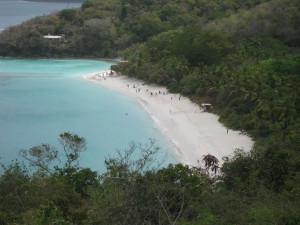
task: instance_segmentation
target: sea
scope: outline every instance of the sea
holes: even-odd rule
[[[0,32],[9,27],[10,26],[17,25],[36,16],[40,16],[44,15],[64,9],[73,8],[78,8],[82,5],[79,3],[74,0],[63,0],[57,1],[45,0],[41,0],[37,2],[32,1],[16,0],[0,0]]]
[[[161,148],[160,153],[154,157],[161,159],[166,154],[166,163],[176,162],[176,158],[173,153],[171,145],[139,103],[125,95],[104,87],[97,83],[84,79],[83,76],[97,72],[109,70],[111,65],[116,63],[112,61],[77,59],[7,59],[1,58],[0,63],[0,159],[1,164],[9,165],[16,159],[27,162],[18,154],[22,148],[26,150],[42,144],[50,144],[63,153],[62,148],[58,140],[60,133],[69,132],[85,138],[87,143],[87,149],[82,155],[79,162],[81,167],[88,167],[97,171],[105,172],[104,159],[118,157],[118,151],[123,154],[128,149],[132,141],[143,147],[150,144],[150,139],[155,140],[155,145]],[[141,151],[136,151],[132,159],[137,159]]]

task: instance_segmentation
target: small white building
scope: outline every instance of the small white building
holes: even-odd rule
[[[203,109],[208,111],[209,110],[213,107],[212,106],[210,103],[202,103],[201,105],[201,109],[202,107]]]
[[[62,39],[66,36],[64,35],[51,35],[50,34],[42,36],[46,39]]]

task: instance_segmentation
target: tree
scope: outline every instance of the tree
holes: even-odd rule
[[[59,12],[59,17],[64,20],[72,23],[79,23],[80,19],[80,16],[78,14],[78,10],[74,9],[65,9]]]
[[[61,211],[60,210],[56,205],[51,202],[50,201],[48,205],[42,205],[37,209],[32,209],[23,214],[23,219],[22,224],[27,225],[39,225],[43,224],[60,225],[71,225],[71,223],[66,220],[63,216]]]
[[[20,150],[20,155],[24,158],[29,161],[30,165],[34,167],[37,167],[43,171],[45,171],[49,173],[51,173],[49,166],[54,160],[58,159],[58,151],[53,147],[48,144],[43,144],[39,146],[35,146],[27,150],[24,149]]]
[[[145,41],[150,37],[163,31],[163,28],[162,23],[160,19],[156,13],[150,12],[143,12],[138,19],[137,17],[136,20],[139,21],[135,24],[134,24],[132,28],[136,34],[136,35],[140,37],[142,41]]]
[[[1,173],[0,180],[0,224],[11,224],[15,223],[17,224],[21,224],[21,216],[23,212],[27,210],[27,206],[26,203],[28,199],[26,193],[28,192],[30,180],[30,176],[26,168],[17,161],[6,168],[2,166],[4,171],[2,175]]]
[[[209,173],[209,169],[216,174],[219,168],[219,161],[215,156],[208,154],[203,156],[202,162],[205,162],[205,166],[207,173]]]
[[[148,190],[139,182],[143,174],[149,171],[154,171],[162,165],[160,160],[156,161],[154,157],[158,156],[160,149],[155,144],[155,140],[150,140],[149,144],[141,145],[130,141],[129,148],[122,152],[118,151],[116,157],[106,159],[105,163],[107,170],[100,178],[101,186],[100,185],[101,191],[96,191],[96,195],[93,202],[94,206],[94,215],[102,224],[141,224],[148,221],[149,212],[147,212],[147,204],[150,204],[150,201],[142,201],[139,195]]]
[[[29,162],[31,166],[36,167],[40,170],[48,172],[49,174],[53,173],[53,169],[51,167],[55,166],[55,164],[62,158],[61,153],[66,160],[65,164],[65,168],[69,168],[73,167],[75,168],[79,166],[79,158],[81,153],[86,150],[86,143],[85,139],[81,137],[76,134],[74,134],[67,132],[65,132],[59,135],[59,141],[63,148],[63,152],[59,151],[55,148],[48,144],[42,144],[38,146],[35,146],[29,149],[24,149],[20,150],[20,155],[25,158]]]
[[[80,154],[86,150],[86,140],[74,133],[65,132],[59,135],[59,142],[62,146],[62,150],[59,151],[47,144],[33,147],[27,150],[21,150],[21,154],[25,159],[29,161],[30,165],[38,169],[34,174],[30,183],[31,187],[27,190],[26,197],[33,199],[30,201],[26,200],[26,204],[37,208],[28,210],[24,215],[24,223],[28,223],[32,219],[32,224],[45,223],[60,224],[69,224],[68,221],[82,224],[87,217],[88,208],[85,205],[90,196],[88,189],[99,184],[97,177],[97,173],[88,168],[79,168],[79,162]],[[59,163],[61,159],[65,160],[64,166],[60,167]],[[35,196],[37,192],[42,196]],[[45,170],[48,174],[44,174]]]
[[[195,213],[193,206],[197,201],[197,199],[205,189],[209,187],[209,178],[205,175],[200,173],[199,170],[179,164],[162,167],[155,161],[159,158],[158,151],[151,141],[150,144],[141,146],[134,143],[130,143],[130,148],[123,153],[118,152],[118,156],[114,158],[110,158],[105,161],[108,170],[101,177],[101,191],[95,193],[94,206],[94,215],[102,224],[176,224],[183,216],[192,217]],[[141,154],[136,160],[135,151],[141,151]]]
[[[65,132],[59,135],[60,136],[59,141],[63,147],[64,154],[67,160],[64,167],[70,168],[75,161],[76,163],[75,167],[79,165],[79,164],[78,160],[81,152],[86,151],[86,140],[78,135],[67,132]]]
[[[256,158],[255,151],[247,153],[240,149],[236,149],[232,158],[224,158],[224,162],[221,169],[222,175],[222,179],[221,179],[224,183],[226,190],[233,190],[238,193],[249,194],[254,196],[259,188],[260,183],[256,176],[257,171],[258,167],[258,162]]]
[[[218,32],[210,32],[202,29],[197,26],[187,26],[182,34],[178,38],[176,45],[176,52],[177,54],[185,57],[189,62],[191,66],[201,66],[201,64],[210,65],[219,63],[222,57],[226,55],[229,48],[230,47],[228,42],[226,36]]]
[[[71,186],[71,188],[81,195],[81,197],[86,198],[90,197],[88,191],[88,187],[94,186],[98,186],[98,182],[97,178],[98,176],[96,171],[92,171],[91,169],[87,168],[83,168],[81,169],[73,167],[70,167],[66,168],[57,168],[57,173],[58,177],[64,179],[67,184]]]
[[[81,30],[81,35],[79,40],[75,44],[74,48],[80,48],[80,52],[87,54],[94,52],[99,56],[104,57],[111,55],[113,52],[113,44],[116,38],[116,32],[115,27],[113,23],[110,19],[89,19],[84,22],[84,25]]]

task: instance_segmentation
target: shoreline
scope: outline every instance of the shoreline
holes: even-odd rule
[[[254,143],[251,138],[246,135],[240,135],[238,131],[228,129],[221,124],[218,120],[218,116],[214,114],[205,112],[196,104],[191,102],[189,99],[179,94],[174,94],[168,93],[166,87],[152,84],[145,84],[140,80],[122,75],[109,75],[114,73],[111,70],[85,75],[84,79],[95,82],[104,87],[124,94],[138,102],[149,115],[152,119],[158,128],[171,144],[179,161],[186,165],[202,167],[203,163],[201,162],[204,155],[210,154],[218,158],[220,165],[223,163],[222,157],[233,155],[235,149],[240,148],[249,151]]]

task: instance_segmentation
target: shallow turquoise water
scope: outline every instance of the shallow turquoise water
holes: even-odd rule
[[[105,158],[116,155],[116,149],[122,150],[128,147],[128,143],[133,140],[138,143],[147,143],[150,137],[156,139],[158,145],[169,153],[169,161],[174,161],[175,158],[168,143],[160,132],[154,125],[151,119],[138,103],[123,95],[89,81],[83,79],[83,75],[102,70],[108,69],[113,62],[93,60],[59,60],[37,59],[0,59],[0,150],[1,162],[7,164],[12,160],[19,157],[18,153],[21,148],[27,149],[36,145],[47,143],[59,148],[58,139],[59,134],[66,131],[74,133],[86,138],[88,150],[83,154],[80,164],[103,172]]]

